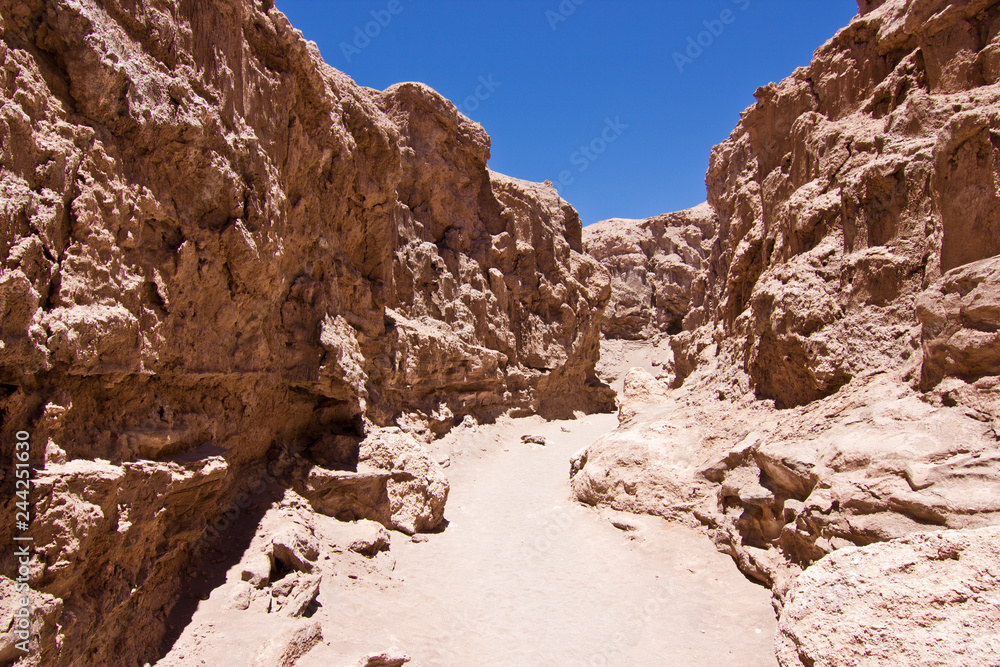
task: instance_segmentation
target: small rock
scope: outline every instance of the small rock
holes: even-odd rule
[[[526,434],[521,437],[522,442],[528,444],[535,444],[543,446],[547,445],[546,444],[546,440],[544,436]]]
[[[366,535],[358,538],[351,542],[348,550],[370,558],[378,554],[379,552],[388,550],[390,546],[390,540],[389,533],[381,526],[377,526],[378,530],[372,535]]]
[[[356,521],[334,521],[324,522],[320,531],[321,541],[336,551],[350,551],[371,558],[381,551],[389,550],[390,544],[390,536],[385,527],[374,521],[361,519]]]
[[[623,531],[630,532],[638,530],[638,526],[634,523],[626,519],[618,517],[610,517],[609,520],[612,525],[616,528]]]
[[[232,592],[224,608],[228,610],[238,610],[242,611],[248,609],[251,601],[253,586],[245,581],[237,584],[236,588]]]
[[[378,654],[369,655],[358,663],[358,667],[400,667],[406,663],[410,662],[411,658],[404,653],[397,651],[391,651]]]
[[[254,587],[259,589],[265,587],[270,581],[271,562],[267,555],[261,553],[250,558],[243,567],[241,574],[241,579],[249,583]]]
[[[320,591],[321,575],[303,575],[294,587],[282,608],[282,614],[295,618],[310,615],[310,608],[314,608]]]
[[[66,463],[67,459],[65,450],[61,448],[53,441],[49,439],[46,445],[45,452],[45,463],[52,465]]]
[[[272,538],[273,557],[290,569],[307,573],[313,571],[313,563],[319,555],[319,550],[314,538],[306,529],[295,526],[284,530]]]
[[[266,642],[258,650],[252,663],[253,667],[291,667],[322,640],[322,631],[320,623],[314,621],[289,628]]]
[[[299,573],[291,573],[291,574],[274,583],[271,588],[271,596],[275,598],[288,597],[299,582]]]

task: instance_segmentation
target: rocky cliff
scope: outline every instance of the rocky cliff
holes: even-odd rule
[[[154,659],[187,613],[207,524],[259,518],[240,500],[251,491],[277,497],[293,486],[322,511],[343,518],[372,518],[402,530],[427,530],[440,522],[448,485],[419,445],[467,416],[486,420],[504,412],[560,415],[612,407],[612,394],[594,376],[601,313],[610,293],[607,273],[582,251],[580,218],[552,189],[489,172],[489,137],[450,103],[420,84],[402,84],[381,92],[364,89],[328,66],[269,0],[204,3],[36,0],[2,0],[0,127],[0,244],[4,258],[0,280],[0,403],[4,461],[11,461],[15,431],[28,431],[36,474],[32,534],[40,551],[29,578],[39,595],[33,620],[43,664],[134,664]],[[12,535],[14,475],[4,473],[2,535]],[[13,657],[10,633],[5,635],[0,661]],[[5,551],[3,573],[17,571]]]
[[[861,3],[859,16],[815,53],[812,63],[779,83],[761,87],[730,138],[713,150],[707,178],[708,202],[718,223],[711,246],[698,274],[685,269],[676,286],[706,285],[690,313],[704,309],[705,325],[689,328],[664,318],[674,353],[673,393],[626,396],[621,429],[588,449],[572,483],[580,500],[700,523],[745,572],[774,588],[779,609],[797,572],[840,548],[896,539],[931,529],[970,529],[1000,523],[1000,458],[996,426],[1000,424],[997,287],[998,223],[997,138],[1000,128],[1000,3],[988,1],[891,0]],[[633,247],[651,246],[666,254],[672,246],[647,221],[629,231]],[[621,251],[629,265],[611,262],[615,276],[649,274],[649,252]],[[641,279],[628,279],[636,302],[645,300]],[[624,327],[640,331],[656,321],[641,317]],[[817,661],[810,649],[801,664],[841,664]],[[594,241],[598,257],[609,242]]]
[[[610,271],[612,294],[602,322],[602,332],[607,338],[629,340],[649,339],[661,334],[675,334],[697,328],[707,321],[705,302],[708,292],[708,263],[718,226],[714,211],[709,205],[705,204],[692,209],[638,221],[619,219],[606,220],[586,227],[583,232],[584,249]]]

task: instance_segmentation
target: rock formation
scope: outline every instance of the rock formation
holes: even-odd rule
[[[708,288],[708,261],[717,228],[715,213],[706,203],[692,209],[639,221],[619,219],[606,220],[584,228],[583,239],[586,251],[608,269],[611,275],[612,294],[602,324],[602,332],[608,338],[629,340],[648,339],[662,333],[675,334],[683,330],[692,330],[705,323],[708,314],[704,309]]]
[[[780,623],[776,652],[781,665],[828,667],[896,664],[919,665],[948,664],[995,665],[1000,654],[1000,571],[996,556],[1000,547],[1000,528],[992,527],[974,530],[919,533],[885,544],[846,548],[820,561],[801,575],[788,596],[788,602]]]
[[[181,600],[207,527],[260,519],[242,498],[269,498],[293,486],[317,501],[315,509],[407,530],[429,530],[440,522],[448,485],[437,465],[420,453],[417,439],[442,434],[468,414],[485,420],[503,413],[557,415],[612,407],[612,393],[595,378],[600,317],[610,292],[607,273],[582,251],[580,218],[549,186],[522,182],[488,171],[489,137],[445,100],[421,84],[400,84],[382,92],[363,89],[326,64],[269,0],[227,0],[216,3],[121,3],[114,0],[2,0],[0,170],[3,267],[0,273],[0,403],[4,460],[10,461],[15,431],[28,430],[37,474],[32,532],[39,547],[30,582],[46,599],[35,607],[42,645],[32,653],[45,664],[134,664],[155,659],[189,610]],[[13,500],[5,500],[1,534],[12,535]],[[4,499],[12,499],[13,475],[3,474]],[[15,571],[6,552],[2,572]]]
[[[449,482],[424,445],[456,426],[507,414],[555,417],[613,407],[612,394],[595,373],[601,337],[670,340],[669,383],[635,371],[626,378],[619,429],[572,460],[572,487],[580,500],[702,525],[746,574],[771,587],[782,616],[778,658],[785,665],[881,660],[890,643],[914,661],[964,654],[972,662],[995,660],[999,648],[983,634],[996,624],[995,524],[1000,524],[1000,305],[998,141],[1000,134],[1000,1],[860,0],[860,14],[788,79],[762,88],[730,137],[711,153],[706,205],[640,222],[610,220],[584,232],[575,211],[552,188],[490,172],[488,135],[433,90],[412,82],[373,92],[329,67],[269,0],[174,3],[107,0],[0,0],[0,247],[0,456],[11,461],[16,432],[30,433],[35,557],[28,570],[32,651],[20,664],[143,664],[167,653],[210,590],[231,607],[265,615],[275,632],[239,654],[250,664],[292,664],[325,638],[311,616],[323,584],[344,563],[363,570],[389,546],[387,528],[410,534],[442,527]],[[15,581],[0,575],[0,661],[16,660]],[[0,465],[1,536],[14,535],[15,477]],[[365,658],[366,664],[400,664],[406,657],[392,652]],[[217,581],[218,563],[238,568],[239,581]],[[2,574],[18,571],[7,550],[0,557]]]
[[[663,319],[646,304],[665,287],[644,287],[641,276],[651,274],[649,255],[676,247],[648,220],[625,231],[620,221],[586,238],[596,257],[611,258],[614,290],[610,310],[627,318],[604,329],[608,335],[655,330],[671,336],[673,392],[657,402],[622,410],[622,428],[590,447],[574,468],[573,487],[580,500],[702,524],[747,574],[772,587],[780,611],[793,584],[800,600],[809,599],[810,579],[794,579],[806,567],[845,548],[901,539],[932,528],[971,529],[1000,523],[1000,457],[997,446],[1000,413],[996,257],[998,253],[996,143],[1000,122],[1000,3],[989,1],[888,0],[860,3],[860,15],[816,52],[812,63],[781,82],[761,87],[730,138],[713,150],[707,177],[709,211],[699,218],[718,221],[716,229],[703,229],[695,240],[712,239],[705,260],[673,275],[693,295],[689,313]],[[816,638],[801,664],[842,664],[830,652],[849,640]],[[874,573],[890,549],[869,551]],[[837,635],[830,603],[824,632]],[[675,228],[684,230],[687,213],[674,214]],[[787,651],[779,655],[784,664],[798,664]],[[973,543],[987,533],[965,533]]]

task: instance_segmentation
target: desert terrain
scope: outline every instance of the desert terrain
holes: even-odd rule
[[[643,220],[611,219],[587,227],[551,182],[533,183],[490,170],[490,136],[450,101],[420,82],[366,89],[330,65],[270,1],[0,0],[0,247],[0,540],[0,665],[32,666],[378,665],[1000,665],[1000,2],[989,0],[859,0],[857,16],[788,78],[761,86],[729,137],[711,152],[705,204]]]

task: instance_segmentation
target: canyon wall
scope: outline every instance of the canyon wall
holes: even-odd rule
[[[207,526],[250,491],[278,496],[293,485],[322,511],[343,518],[372,518],[402,530],[427,530],[440,522],[448,485],[419,445],[467,417],[489,420],[504,412],[553,416],[613,408],[613,395],[595,376],[601,313],[610,294],[608,274],[582,251],[580,218],[549,186],[523,182],[488,171],[489,136],[436,93],[420,84],[401,84],[379,93],[330,68],[269,0],[215,2],[106,0],[0,0],[2,96],[0,110],[0,245],[4,259],[0,281],[0,401],[3,460],[12,461],[15,431],[28,431],[36,474],[33,534],[39,553],[29,579],[38,593],[34,622],[43,664],[134,664],[155,659],[183,619]],[[3,536],[12,535],[14,475],[3,472]],[[12,658],[11,634],[4,634],[0,661]],[[4,573],[17,571],[6,551],[0,560]]]
[[[714,210],[705,203],[692,209],[641,220],[610,219],[587,226],[583,232],[584,249],[611,273],[612,294],[602,323],[602,332],[606,338],[628,340],[646,340],[665,333],[670,335],[697,328],[707,321],[706,300],[708,293],[708,263],[718,226]]]
[[[889,0],[861,3],[859,16],[815,52],[813,62],[780,82],[762,87],[729,138],[713,150],[707,175],[708,199],[717,227],[700,235],[712,239],[706,256],[665,281],[682,289],[694,285],[689,313],[653,309],[605,326],[607,336],[659,328],[673,350],[672,393],[642,392],[623,396],[622,428],[592,446],[578,461],[572,481],[577,497],[587,502],[666,516],[706,527],[720,549],[731,554],[744,572],[773,588],[778,609],[798,572],[836,550],[897,539],[931,529],[974,529],[1000,522],[1000,456],[997,445],[1000,416],[997,281],[1000,107],[1000,3],[988,1]],[[638,250],[620,250],[610,264],[616,289],[609,311],[629,313],[630,304],[651,299],[640,275],[650,275],[650,256],[677,248],[647,221],[616,234]],[[601,230],[587,239],[598,258],[612,245]],[[673,229],[682,232],[691,213],[680,213]],[[680,314],[705,324],[688,328]]]

